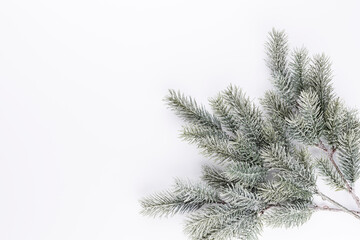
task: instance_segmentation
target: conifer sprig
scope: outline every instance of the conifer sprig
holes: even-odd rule
[[[304,48],[289,50],[287,37],[284,31],[271,30],[266,44],[267,62],[274,89],[267,91],[260,102],[263,109],[258,107],[238,88],[231,85],[209,101],[213,114],[193,99],[171,89],[165,99],[169,107],[186,122],[181,135],[184,140],[197,145],[204,155],[213,159],[216,164],[203,166],[201,181],[196,183],[176,179],[172,189],[141,199],[142,214],[153,216],[169,216],[179,213],[189,213],[186,222],[185,230],[190,239],[214,240],[218,239],[223,240],[236,238],[246,240],[254,240],[258,238],[263,226],[278,227],[293,227],[302,225],[317,211],[346,212],[360,221],[360,200],[355,193],[355,182],[360,178],[360,123],[356,111],[348,109],[340,98],[335,95],[331,82],[333,77],[330,59],[322,53],[309,58],[308,51]],[[350,209],[321,192],[316,179],[321,179],[335,190],[350,194],[358,206],[357,210]],[[319,157],[311,154],[314,147],[321,149],[323,155]],[[320,204],[314,203],[314,196],[319,196],[324,202]]]

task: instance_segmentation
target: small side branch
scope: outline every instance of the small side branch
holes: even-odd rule
[[[326,195],[320,192],[317,192],[318,195],[324,200],[329,202],[333,204],[341,209],[342,209],[342,211],[346,212],[360,220],[360,217],[356,212],[349,209],[332,199]]]
[[[342,180],[345,184],[346,189],[350,194],[356,203],[359,208],[360,208],[360,200],[358,196],[355,193],[353,188],[348,182],[345,178],[339,167],[335,161],[334,159],[334,155],[336,151],[336,148],[332,147],[330,151],[327,147],[326,149],[326,147],[321,140],[319,140],[319,144],[316,146],[326,152],[329,156],[329,159],[332,164],[333,165],[340,176]]]
[[[355,201],[358,207],[360,208],[360,200],[358,196],[354,193],[354,189],[352,188],[351,187],[349,192]]]
[[[327,211],[336,212],[346,212],[342,209],[338,208],[334,208],[327,206],[321,206],[315,205],[311,207],[312,209],[317,210]],[[360,213],[360,211],[350,210],[351,211],[354,213],[359,215]]]

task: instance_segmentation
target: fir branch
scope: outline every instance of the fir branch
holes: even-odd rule
[[[299,153],[292,156],[288,153],[287,153],[285,148],[277,144],[273,144],[273,145],[266,149],[262,151],[262,157],[268,168],[275,170],[275,175],[281,178],[307,187],[311,190],[316,184],[316,179],[314,171],[310,165],[305,163],[310,160],[299,159]],[[302,156],[307,157],[307,154]]]
[[[183,198],[174,193],[170,191],[165,191],[160,193],[154,194],[148,197],[144,198],[140,201],[142,209],[141,214],[155,217],[170,216],[174,215],[178,213],[185,213],[192,212],[202,207],[204,203],[194,202],[185,202]]]
[[[238,149],[234,147],[235,142],[231,141],[224,133],[216,130],[211,131],[207,127],[189,126],[185,126],[181,135],[183,139],[191,143],[195,143],[201,149],[203,154],[213,159],[218,162],[222,163],[228,161],[241,161],[241,155]]]
[[[235,185],[229,188],[228,188],[221,192],[221,199],[225,202],[239,209],[246,210],[258,211],[259,210],[263,207],[264,203],[258,198],[256,194],[244,188],[239,184],[235,184]]]
[[[186,203],[190,202],[193,203],[197,203],[201,204],[208,203],[223,203],[223,202],[220,198],[219,194],[216,190],[209,186],[202,183],[198,183],[196,184],[192,183],[189,181],[184,181],[179,179],[175,179],[174,193],[178,196]]]
[[[256,213],[242,210],[228,205],[213,205],[203,209],[198,212],[189,216],[186,222],[185,230],[192,239],[221,240],[236,237],[243,239],[256,240],[262,225],[258,219]]]
[[[288,50],[288,46],[287,37],[284,31],[278,31],[274,29],[269,33],[269,35],[268,40],[265,45],[266,49],[266,53],[268,57],[267,64],[270,70],[273,77],[280,75],[284,77],[288,77],[288,71],[287,67],[288,63],[287,60]]]
[[[290,69],[292,76],[292,80],[294,83],[295,89],[294,98],[297,99],[300,95],[300,94],[303,90],[307,90],[309,86],[308,78],[309,72],[308,65],[310,61],[309,57],[308,56],[308,52],[305,48],[301,48],[299,49],[295,49],[293,53],[292,54],[291,62],[289,64]]]
[[[168,191],[164,191],[150,196],[146,198],[144,198],[140,201],[142,208],[142,214],[152,216],[171,216],[177,213],[185,213],[194,211],[200,208],[206,204],[223,204],[225,203],[220,197],[218,192],[210,186],[205,184],[201,183],[194,184],[189,181],[183,181],[175,178],[175,183],[172,189]]]
[[[259,192],[258,194],[262,200],[269,204],[277,204],[289,201],[303,200],[310,201],[313,196],[313,190],[305,188],[291,181],[287,181],[284,179],[280,178],[275,181],[266,183],[258,187]]]
[[[275,143],[282,146],[287,150],[288,150],[293,147],[293,145],[290,132],[286,122],[284,125],[284,119],[280,120],[276,120],[274,121],[271,119],[264,123],[264,138],[265,146],[269,146]]]
[[[282,125],[286,123],[285,119],[290,117],[292,112],[290,106],[284,101],[280,98],[280,96],[273,91],[267,91],[264,96],[260,101],[262,105],[266,111],[268,116],[273,120],[278,120],[282,121]]]
[[[248,163],[252,165],[260,165],[262,164],[262,160],[260,157],[260,152],[259,154],[260,148],[255,141],[253,141],[246,136],[245,136],[238,132],[236,138],[236,140],[232,143],[234,148],[236,148],[239,154],[242,163],[243,162]]]
[[[344,118],[345,120],[343,124],[344,124],[344,127],[343,132],[348,132],[353,131],[358,135],[360,135],[360,122],[358,116],[358,111],[353,109],[346,109]]]
[[[329,159],[332,164],[341,178],[344,183],[345,183],[346,189],[350,194],[360,209],[360,201],[359,197],[355,194],[353,187],[349,184],[344,175],[337,164],[334,159],[334,154],[336,150],[335,148],[332,148],[330,152],[320,140],[320,142],[318,146],[322,149],[329,154]]]
[[[273,207],[266,211],[262,218],[267,225],[274,227],[283,227],[288,228],[293,227],[297,227],[305,223],[311,216],[313,212],[313,208],[310,208],[309,203],[305,201],[297,201],[293,203],[288,203]]]
[[[345,178],[351,185],[359,178],[360,172],[360,139],[358,135],[353,130],[348,132],[347,132],[340,135],[339,144],[339,167]]]
[[[173,90],[169,90],[169,95],[165,99],[169,107],[180,117],[184,120],[190,123],[196,124],[200,126],[205,126],[220,130],[222,129],[220,122],[215,116],[211,114],[206,110],[204,106],[199,106],[195,100],[191,97],[187,97],[179,92]]]
[[[263,139],[263,132],[262,125],[263,123],[261,111],[245,96],[241,90],[231,85],[223,93],[224,99],[227,104],[232,107],[237,120],[239,123],[240,128],[239,130],[242,134],[245,137],[249,140],[256,143],[259,146],[261,146]]]
[[[327,159],[321,158],[316,161],[316,166],[326,183],[337,190],[342,190],[346,189],[346,183],[343,179],[341,175],[337,172],[333,165]]]
[[[227,104],[222,94],[218,94],[218,96],[217,97],[210,100],[210,103],[216,116],[219,118],[223,126],[235,136],[240,126],[238,121],[236,121],[236,117],[233,108]]]
[[[216,189],[222,189],[228,187],[232,184],[234,183],[224,174],[223,170],[221,170],[215,167],[208,166],[204,165],[202,169],[202,174],[201,179],[210,186],[211,186]]]
[[[324,130],[324,134],[326,138],[326,139],[331,146],[338,147],[339,143],[339,136],[343,133],[345,126],[344,126],[346,121],[347,121],[345,118],[346,110],[339,98],[330,101],[328,108],[326,109],[325,116],[326,121],[325,123]]]
[[[196,143],[200,144],[202,141],[206,141],[207,138],[216,138],[220,141],[228,141],[229,139],[227,135],[224,132],[212,129],[211,128],[207,126],[187,125],[188,126],[183,126],[183,128],[180,137],[184,140],[188,141],[190,143]]]
[[[224,239],[239,238],[245,240],[257,239],[263,224],[275,227],[288,227],[299,226],[309,219],[313,212],[321,210],[348,213],[360,220],[360,200],[355,193],[354,184],[360,176],[360,122],[356,112],[345,107],[341,100],[335,97],[331,83],[332,75],[330,60],[324,55],[315,55],[311,61],[305,48],[296,49],[288,60],[289,52],[286,33],[273,29],[266,44],[267,62],[275,89],[267,92],[261,101],[265,114],[249,100],[239,88],[232,85],[209,101],[213,112],[212,114],[192,98],[171,90],[165,100],[171,109],[187,123],[183,128],[181,136],[184,140],[197,145],[206,156],[214,159],[219,166],[204,166],[200,183],[176,180],[173,189],[152,195],[141,200],[143,214],[153,216],[170,216],[177,213],[191,213],[186,223],[186,231],[192,239]],[[351,210],[318,190],[316,183],[315,167],[325,182],[337,190],[346,190],[358,205],[359,210]],[[317,146],[326,153],[328,158],[321,158],[314,161],[307,148]],[[317,194],[331,206],[314,204],[313,198]]]
[[[293,80],[293,76],[289,68],[288,57],[288,48],[287,37],[284,31],[277,31],[273,29],[273,31],[269,35],[268,41],[265,46],[266,46],[266,52],[268,57],[267,61],[267,65],[270,69],[273,82],[276,90],[280,97],[292,107],[294,107],[296,103],[296,96],[298,90],[298,86],[297,82]]]
[[[281,98],[278,94],[273,91],[267,91],[264,96],[260,101],[267,114],[267,121],[264,125],[264,132],[266,145],[270,145],[275,142],[281,143],[288,148],[290,147],[291,143],[289,132],[289,128],[288,124],[287,119],[291,117],[292,113],[291,106]]]
[[[308,145],[312,145],[316,143],[322,134],[323,128],[323,119],[320,106],[319,98],[314,92],[310,91],[303,91],[299,97],[298,102],[298,113],[290,118],[288,120],[289,125],[292,132],[295,137],[299,140],[303,142]]]
[[[252,165],[245,163],[237,162],[239,163],[231,163],[227,165],[224,171],[224,174],[228,180],[235,182],[238,182],[245,187],[253,187],[261,183],[265,180],[267,172],[268,171],[264,168],[256,165]]]
[[[329,103],[334,96],[333,93],[333,89],[331,83],[332,77],[332,73],[330,59],[323,54],[319,55],[315,55],[311,61],[309,72],[309,84],[311,89],[317,94],[320,104],[319,104],[321,112],[325,113]]]

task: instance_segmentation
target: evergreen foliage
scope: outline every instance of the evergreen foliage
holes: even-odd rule
[[[322,53],[311,58],[305,48],[289,51],[287,37],[284,31],[271,30],[266,44],[267,62],[274,88],[266,92],[260,101],[261,108],[257,107],[240,89],[232,85],[210,100],[211,113],[193,99],[171,89],[165,100],[170,108],[187,123],[182,130],[181,137],[201,149],[202,153],[214,160],[215,164],[203,166],[201,181],[197,183],[176,179],[172,189],[152,195],[141,200],[143,214],[153,216],[169,216],[179,213],[189,213],[186,221],[185,230],[190,239],[221,239],[240,239],[249,240],[258,239],[263,226],[278,227],[292,227],[299,226],[306,222],[315,211],[322,210],[342,211],[360,219],[359,211],[351,210],[322,193],[317,184],[317,180],[321,179],[335,190],[346,192],[351,195],[360,209],[360,199],[355,195],[354,184],[360,176],[360,122],[355,111],[348,109],[335,94],[331,85],[332,75],[330,59]],[[332,205],[321,207],[314,203],[314,196],[318,196]],[[320,157],[316,152],[316,148],[322,153]]]

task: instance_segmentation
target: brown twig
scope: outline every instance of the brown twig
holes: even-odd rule
[[[259,214],[262,215],[269,209],[273,207],[276,207],[281,205],[274,204],[270,204],[268,205],[263,209],[261,210]]]
[[[344,210],[338,208],[334,208],[324,205],[326,206],[321,206],[315,205],[311,207],[312,209],[317,210],[329,211],[336,212],[344,212]],[[353,210],[349,210],[356,214],[360,214],[360,211]]]
[[[333,204],[338,207],[343,211],[346,212],[360,220],[360,215],[356,214],[355,212],[347,208],[341,204],[332,199],[326,195],[318,191],[315,193],[318,194],[322,199],[327,201]]]

